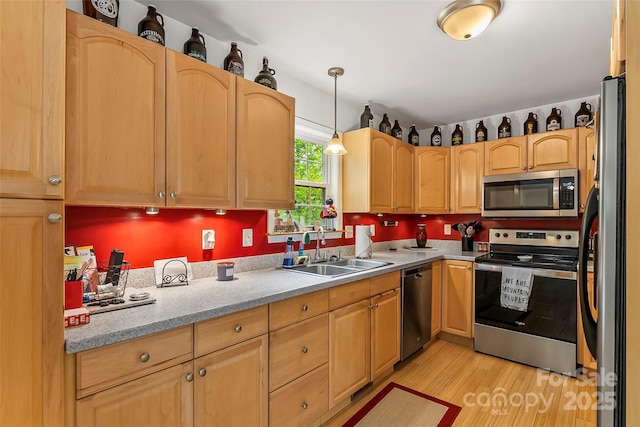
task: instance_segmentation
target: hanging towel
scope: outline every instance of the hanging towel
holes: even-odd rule
[[[533,282],[533,273],[531,269],[527,269],[511,267],[503,267],[502,272],[500,302],[501,306],[515,310],[522,311],[527,311],[529,299]]]

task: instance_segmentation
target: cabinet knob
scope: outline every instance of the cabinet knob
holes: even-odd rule
[[[534,168],[533,165],[529,165],[528,167],[529,169],[533,169]]]
[[[584,204],[580,204],[580,208],[583,209],[584,209],[585,205]]]
[[[236,325],[234,329],[236,333],[237,332],[238,333],[242,331],[242,326],[240,325]]]
[[[378,308],[379,306],[379,305],[377,302],[374,306],[374,308]]]
[[[193,373],[190,373],[186,375],[185,378],[187,382],[192,382],[194,378],[194,377]]]
[[[140,355],[140,361],[144,363],[145,362],[146,362],[150,359],[150,355],[149,354],[145,352]]]
[[[308,349],[305,345],[304,348],[303,346],[301,350],[304,354],[308,353]]]
[[[175,199],[177,197],[177,193],[175,192],[171,192],[170,195],[171,198]]]
[[[199,369],[198,373],[200,377],[204,377],[205,376],[207,372],[206,369],[202,368],[200,369]]]
[[[62,180],[62,179],[60,176],[56,175],[52,175],[48,177],[48,182],[52,185],[57,185],[61,184]]]
[[[369,305],[368,308],[368,309],[372,310],[370,309],[373,309],[373,305]]]
[[[466,269],[469,270],[471,269],[471,266],[467,266]]]
[[[302,306],[301,309],[302,311],[306,312],[308,310],[308,306],[306,304]]]
[[[58,213],[50,213],[47,218],[49,222],[53,223],[57,223],[61,222],[62,218],[62,215]]]
[[[307,409],[308,407],[308,406],[307,402],[303,402],[301,405],[302,409]]]
[[[522,170],[526,170],[526,166],[522,166],[521,168]]]
[[[162,199],[164,199],[166,195],[164,191],[163,193],[162,191],[158,193],[158,196]]]

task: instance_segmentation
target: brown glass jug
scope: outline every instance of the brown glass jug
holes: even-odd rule
[[[383,113],[383,118],[379,125],[379,131],[389,135],[391,135],[391,124],[388,118],[387,113]]]
[[[534,134],[538,132],[538,120],[537,114],[533,113],[534,112],[529,112],[528,117],[524,124],[523,134],[526,135]]]
[[[426,225],[424,224],[417,224],[416,239],[416,243],[418,248],[423,248],[425,247],[427,242],[427,238]]]
[[[165,44],[164,20],[162,15],[158,13],[154,5],[148,5],[147,15],[138,23],[138,35],[141,37],[164,46]]]
[[[487,140],[487,129],[484,125],[482,119],[476,126],[475,137],[475,141],[478,142],[483,142]]]
[[[83,11],[84,15],[88,16],[104,23],[117,27],[117,23],[119,11],[119,0],[83,0]]]
[[[276,79],[272,76],[275,75],[275,70],[270,68],[269,69],[268,59],[265,55],[263,58],[263,65],[262,69],[258,74],[254,80],[255,82],[272,89],[277,90],[277,84]]]
[[[498,128],[498,139],[511,137],[511,121],[509,117],[503,116],[502,122],[500,124]]]
[[[225,57],[223,65],[224,70],[228,71],[241,77],[244,77],[244,64],[242,56],[242,51],[237,47],[237,43],[233,42],[232,41],[231,46],[230,53]]]
[[[370,109],[369,105],[365,105],[364,110],[364,111],[360,117],[360,128],[374,127],[373,126],[373,115]]]
[[[575,127],[583,127],[587,125],[591,121],[592,117],[592,112],[590,104],[586,102],[582,102],[580,108],[575,115]]]
[[[193,26],[191,35],[189,39],[184,43],[183,50],[184,54],[199,60],[203,62],[207,62],[207,54],[204,37],[199,33],[199,29]]]
[[[435,126],[430,138],[431,147],[432,146],[441,146],[442,144],[442,138],[441,129],[437,126]]]
[[[402,129],[399,124],[398,120],[394,120],[394,125],[391,131],[392,136],[397,139],[400,140],[402,140]]]
[[[412,124],[412,125],[408,134],[408,142],[413,145],[415,146],[419,146],[419,134],[416,129],[415,124]]]
[[[546,130],[551,131],[558,130],[562,128],[562,124],[561,109],[553,107],[551,113],[546,120]]]
[[[457,124],[452,134],[452,145],[455,146],[463,144],[463,132],[462,128],[460,124]]]

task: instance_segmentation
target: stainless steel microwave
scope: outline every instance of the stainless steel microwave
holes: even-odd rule
[[[578,175],[578,169],[561,170],[490,176],[483,177],[482,206],[482,217],[577,217],[579,204]]]

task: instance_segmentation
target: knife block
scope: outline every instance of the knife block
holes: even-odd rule
[[[469,251],[469,252],[473,251],[473,238],[470,236],[463,236],[462,239],[462,251]]]

